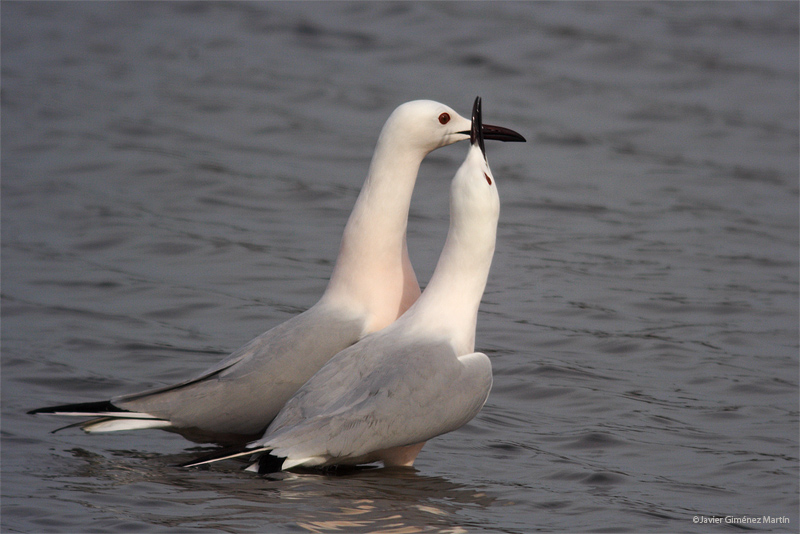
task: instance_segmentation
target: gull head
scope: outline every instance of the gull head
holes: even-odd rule
[[[455,223],[460,228],[464,228],[467,235],[471,235],[470,241],[491,243],[493,249],[497,222],[499,214],[499,198],[494,177],[487,161],[484,144],[485,130],[482,123],[481,98],[477,97],[474,103],[469,133],[471,145],[464,161],[454,177],[451,187],[451,224]],[[483,239],[476,237],[485,233],[487,238]]]
[[[430,100],[417,100],[403,104],[396,108],[387,121],[381,136],[389,137],[392,144],[406,143],[410,147],[421,150],[426,154],[438,148],[449,145],[458,141],[470,139],[472,127],[472,121],[460,115],[449,106]],[[484,124],[481,126],[483,138],[492,140],[524,142],[525,138],[516,132],[507,128]]]

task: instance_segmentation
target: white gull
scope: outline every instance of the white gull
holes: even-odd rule
[[[431,280],[418,300],[396,321],[381,331],[371,334],[337,354],[297,391],[279,413],[262,438],[234,452],[224,451],[184,464],[194,466],[236,457],[255,455],[252,469],[262,472],[300,467],[322,467],[334,465],[354,465],[379,461],[388,466],[411,466],[427,440],[460,427],[472,419],[487,401],[492,383],[491,362],[485,354],[474,351],[477,314],[493,257],[500,203],[495,180],[486,160],[480,125],[481,111],[478,97],[473,112],[472,143],[465,160],[452,181],[450,200],[451,221],[445,244]]]

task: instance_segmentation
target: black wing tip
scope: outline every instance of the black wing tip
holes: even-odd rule
[[[27,414],[55,414],[67,412],[80,413],[80,412],[95,413],[103,412],[114,413],[123,413],[127,411],[123,409],[119,408],[112,404],[110,400],[104,401],[81,403],[44,407],[28,411]]]
[[[282,466],[285,458],[273,456],[269,452],[262,449],[253,449],[252,451],[245,446],[233,446],[229,447],[219,448],[203,456],[196,457],[189,461],[178,465],[178,467],[187,468],[206,466],[217,461],[228,459],[247,457],[251,454],[259,456],[256,460],[258,464],[258,474],[263,475],[282,471]]]
[[[258,460],[258,474],[263,475],[282,471],[282,466],[286,458],[274,456],[270,453],[265,453],[260,456]]]

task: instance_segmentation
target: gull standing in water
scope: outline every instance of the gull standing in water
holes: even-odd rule
[[[477,414],[487,400],[492,384],[491,362],[485,354],[474,351],[477,315],[493,257],[500,204],[495,182],[485,156],[481,125],[481,102],[479,96],[474,104],[470,146],[466,159],[452,181],[450,199],[450,226],[446,241],[432,278],[421,296],[397,321],[337,354],[308,381],[286,404],[268,428],[263,438],[234,453],[216,454],[184,464],[190,467],[238,456],[256,455],[252,469],[262,473],[296,467],[322,467],[334,465],[354,465],[380,461],[386,466],[411,466],[427,440],[461,427]]]
[[[419,100],[400,105],[389,117],[379,136],[367,177],[345,228],[338,257],[326,291],[313,307],[257,337],[214,366],[187,381],[142,392],[118,396],[109,400],[41,408],[28,412],[89,417],[94,418],[78,424],[88,433],[155,428],[176,432],[193,441],[226,444],[245,443],[260,436],[292,395],[333,356],[368,334],[390,325],[416,301],[421,292],[407,252],[406,231],[410,202],[419,167],[425,156],[435,149],[469,138],[471,123],[449,107],[433,101]],[[483,137],[504,141],[526,141],[520,134],[505,128],[483,125]]]

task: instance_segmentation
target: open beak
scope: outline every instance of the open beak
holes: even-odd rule
[[[496,140],[506,142],[526,142],[526,139],[520,134],[508,128],[486,124],[482,124],[481,130],[483,139]],[[475,100],[480,114],[480,96]],[[473,128],[474,130],[475,110],[473,107]],[[472,140],[471,132],[464,131],[458,133],[469,134]]]
[[[486,159],[484,140],[484,129],[482,123],[481,96],[477,96],[474,102],[472,113],[472,124],[470,134],[470,141],[473,146],[478,145],[483,155],[484,159]]]

